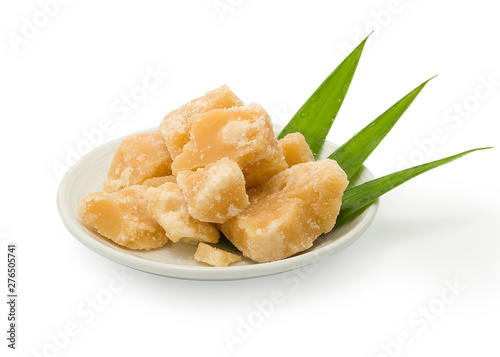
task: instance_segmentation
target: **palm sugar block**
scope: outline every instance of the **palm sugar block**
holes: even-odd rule
[[[179,186],[176,183],[168,182],[156,187],[151,187],[147,188],[147,210],[157,221],[164,229],[168,238],[174,242],[180,241],[191,244],[196,244],[201,241],[211,243],[217,243],[221,234],[215,226],[209,223],[198,221],[189,214],[186,202]]]
[[[289,167],[293,166],[297,164],[306,162],[313,161],[313,155],[304,137],[301,133],[290,133],[278,141],[283,150],[286,161]]]
[[[164,117],[159,127],[159,130],[164,140],[172,158],[177,157],[182,151],[184,146],[189,140],[189,136],[193,119],[196,115],[205,113],[214,109],[221,109],[242,106],[243,102],[235,95],[227,85],[224,85],[207,93],[203,96],[187,103],[181,107],[171,112]]]
[[[92,193],[86,196],[80,203],[77,208],[78,213],[83,222],[95,228],[98,233],[118,244],[131,249],[139,249],[148,250],[160,247],[167,243],[168,239],[163,229],[149,213],[147,210],[147,202],[145,197],[147,188],[144,186],[134,185],[113,193],[99,192]]]
[[[217,267],[226,267],[232,263],[241,261],[241,257],[235,254],[230,253],[218,248],[209,245],[201,242],[197,245],[197,249],[194,256],[195,260]]]
[[[206,222],[222,223],[235,216],[245,209],[249,203],[245,185],[245,180],[242,172],[237,163],[226,158],[223,158],[219,160],[195,171],[191,171],[187,170],[179,172],[177,176],[177,182],[185,197],[190,215],[196,219]]]
[[[154,177],[170,175],[172,159],[159,132],[150,134],[139,134],[130,136],[125,139],[118,148],[113,158],[104,187],[104,192],[114,192],[126,187],[140,184],[146,180]]]
[[[141,184],[142,185],[149,187],[157,187],[167,182],[171,182],[175,183],[176,181],[176,177],[172,175],[169,175],[165,176],[155,177],[148,179]]]
[[[185,145],[183,151],[174,160],[172,164],[172,170],[175,175],[184,170],[194,170],[204,167],[225,157],[237,163],[241,168],[245,178],[247,187],[252,187],[263,183],[275,174],[287,168],[283,152],[275,137],[269,116],[262,106],[258,104],[249,104],[249,105],[227,109],[215,109],[197,117],[192,124],[189,142]]]
[[[250,204],[241,214],[220,225],[220,229],[229,240],[247,257],[257,262],[269,262],[286,258],[311,247],[315,239],[320,235],[333,229],[340,209],[343,193],[348,184],[347,177],[345,173],[335,161],[328,159],[314,161],[298,164],[279,173],[263,184],[248,191]]]

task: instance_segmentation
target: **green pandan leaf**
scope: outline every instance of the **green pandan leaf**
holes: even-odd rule
[[[362,52],[369,35],[344,59],[344,60],[325,80],[316,90],[310,98],[306,101],[281,132],[278,136],[278,140],[289,133],[299,132],[303,134],[316,159],[324,143],[326,137],[332,125],[343,102],[353,77]]]
[[[341,209],[337,222],[339,223],[354,217],[358,213],[378,198],[396,187],[417,176],[425,172],[450,162],[472,152],[479,150],[489,149],[491,147],[484,147],[470,150],[445,158],[394,173],[381,177],[347,189],[344,193]]]
[[[400,100],[350,139],[329,156],[330,159],[336,160],[346,173],[349,179],[352,178],[368,157],[389,132],[412,103],[424,87],[434,76],[417,87]]]

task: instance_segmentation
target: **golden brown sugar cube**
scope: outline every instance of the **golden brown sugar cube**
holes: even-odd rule
[[[276,174],[286,169],[288,166],[284,158],[281,148],[270,149],[272,150],[276,150],[276,154],[269,159],[262,159],[254,162],[248,163],[244,165],[242,171],[244,175],[246,183],[246,188],[254,187],[263,183]]]
[[[185,145],[182,153],[175,158],[172,167],[174,175],[184,170],[193,170],[204,167],[225,157],[237,163],[244,173],[247,187],[256,186],[266,181],[273,175],[288,167],[284,158],[283,152],[275,137],[269,116],[262,106],[257,104],[249,104],[249,105],[227,109],[216,109],[199,116],[194,120],[191,128],[190,141]],[[252,175],[248,175],[251,171]]]
[[[159,132],[150,134],[139,134],[130,136],[125,139],[118,148],[113,158],[104,187],[104,192],[114,192],[126,187],[140,184],[146,180],[154,177],[170,175],[172,159]]]
[[[278,141],[283,150],[285,157],[285,159],[289,167],[291,167],[297,164],[312,161],[314,160],[312,152],[309,147],[304,137],[301,133],[290,133]]]
[[[194,219],[188,212],[188,208],[183,195],[177,183],[167,182],[160,186],[147,188],[147,209],[150,213],[164,229],[168,238],[174,242],[180,241],[192,244],[196,244],[200,241],[211,243],[217,243],[221,234],[214,225]]]
[[[235,216],[245,209],[249,202],[245,186],[245,180],[242,172],[237,163],[226,158],[224,158],[216,162],[208,165],[195,171],[182,171],[177,174],[177,181],[186,199],[188,210],[191,216],[203,222],[222,223]]]
[[[220,225],[220,229],[229,240],[247,257],[257,262],[265,262],[274,261],[286,258],[311,247],[315,239],[323,233],[327,233],[333,229],[341,206],[343,193],[348,183],[346,174],[335,161],[328,159],[297,164],[284,171],[277,174],[265,183],[248,191],[250,204],[241,214]]]
[[[243,103],[231,90],[226,84],[220,87],[207,93],[203,96],[187,103],[181,107],[171,112],[164,117],[160,125],[159,130],[164,139],[172,158],[176,157],[181,153],[184,146],[189,140],[189,136],[193,119],[196,115],[205,113],[214,109],[219,109],[230,108],[243,105]]]
[[[217,267],[226,267],[232,263],[242,261],[241,257],[235,254],[230,253],[218,248],[209,245],[204,243],[199,243],[196,251],[194,256],[195,260]]]
[[[176,181],[176,177],[172,175],[155,177],[148,179],[141,184],[141,185],[149,187],[157,187],[167,182],[171,182],[175,183]]]
[[[160,247],[166,244],[169,241],[163,229],[149,213],[147,210],[147,202],[145,197],[147,188],[144,186],[134,185],[113,193],[99,192],[92,193],[86,196],[77,207],[78,214],[84,223],[95,228],[98,233],[118,244],[131,249],[138,249],[148,250]]]

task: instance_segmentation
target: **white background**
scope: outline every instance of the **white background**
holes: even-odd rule
[[[1,218],[0,276],[2,296],[6,295],[7,242],[18,243],[18,351],[6,349],[7,310],[4,302],[0,311],[1,355],[16,356],[136,356],[222,356],[289,355],[388,356],[499,355],[500,286],[499,195],[499,149],[478,152],[419,177],[383,197],[373,225],[354,245],[320,263],[315,269],[242,281],[218,282],[185,281],[156,276],[124,268],[88,250],[68,233],[57,215],[56,195],[60,179],[54,168],[68,164],[68,153],[84,146],[85,132],[96,130],[105,117],[113,123],[102,142],[157,125],[165,114],[187,101],[226,82],[246,102],[261,102],[279,124],[287,120],[346,55],[345,46],[358,44],[364,34],[376,29],[366,46],[350,90],[328,139],[340,144],[420,83],[438,73],[366,164],[378,176],[401,169],[403,162],[430,161],[474,147],[499,145],[500,59],[498,10],[494,1],[379,0],[375,1],[157,1],[73,1],[49,8],[47,16],[38,1],[3,2],[0,8],[1,38],[0,88]],[[128,113],[111,108],[122,95],[129,95],[146,77],[148,67],[170,73]],[[125,285],[116,284],[110,301],[91,309],[88,301],[109,295],[108,284],[116,283],[113,272],[130,276]],[[447,281],[461,286],[456,294],[447,290]],[[269,301],[273,290],[283,295],[276,304]],[[265,305],[269,312],[264,318],[255,303]],[[434,131],[441,131],[440,142],[430,142]],[[76,336],[62,336],[68,324]],[[32,31],[23,19],[39,24]],[[237,337],[233,345],[224,342],[230,336]],[[425,319],[423,308],[432,308]],[[494,82],[488,89],[483,82]],[[243,328],[250,321],[255,327]]]

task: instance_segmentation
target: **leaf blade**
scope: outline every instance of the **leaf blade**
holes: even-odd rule
[[[423,173],[453,161],[470,153],[481,150],[489,149],[492,147],[485,147],[470,150],[441,159],[390,174],[364,183],[347,189],[344,193],[341,209],[337,222],[342,222],[349,219],[380,197],[398,186]]]
[[[326,137],[340,109],[348,90],[355,72],[366,41],[370,35],[368,35],[337,67],[322,83],[311,96],[302,106],[292,118],[278,136],[279,140],[289,133],[300,132],[304,137],[316,159],[323,146]]]
[[[343,169],[346,173],[349,179],[353,177],[369,156],[389,132],[416,98],[425,86],[434,76],[415,88],[406,95],[355,135],[336,150],[328,158],[335,160]]]

